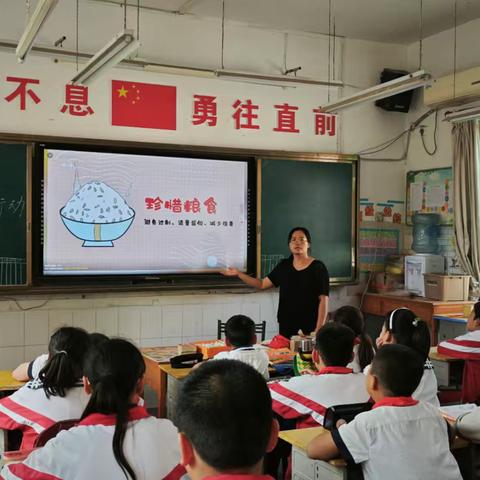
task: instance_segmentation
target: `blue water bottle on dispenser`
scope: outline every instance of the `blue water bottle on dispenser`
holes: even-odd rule
[[[415,213],[413,216],[413,241],[412,248],[415,252],[423,254],[434,254],[438,252],[439,248],[438,240],[439,232],[440,215],[433,213]]]

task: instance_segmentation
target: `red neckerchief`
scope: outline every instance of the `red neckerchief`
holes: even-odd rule
[[[404,397],[401,396],[397,397],[387,397],[375,403],[372,408],[373,409],[384,406],[404,407],[417,405],[419,402],[410,396],[411,397]]]
[[[359,336],[357,336],[354,340],[354,345],[358,345],[361,344],[361,340]]]
[[[273,477],[266,475],[257,474],[259,475],[249,474],[235,474],[221,473],[221,474],[209,476],[204,478],[204,480],[227,480],[235,478],[237,480],[273,480]]]
[[[95,425],[112,426],[116,424],[116,414],[111,414],[93,413],[85,418],[79,422],[79,425],[86,425],[88,426]],[[128,421],[134,421],[146,418],[150,416],[144,407],[140,406],[136,406],[129,409],[128,416]]]
[[[348,374],[353,373],[353,369],[345,367],[335,366],[329,366],[321,369],[318,373],[318,375],[327,374]]]

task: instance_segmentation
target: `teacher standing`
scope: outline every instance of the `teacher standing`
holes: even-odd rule
[[[289,338],[300,330],[306,334],[316,331],[325,323],[328,311],[329,281],[329,274],[324,264],[309,255],[311,244],[311,237],[309,231],[303,227],[296,227],[288,234],[288,245],[292,255],[288,258],[283,260],[263,279],[254,278],[233,268],[228,268],[221,273],[227,276],[236,276],[249,285],[258,289],[263,290],[279,286],[279,303],[277,317],[279,324],[279,334]]]

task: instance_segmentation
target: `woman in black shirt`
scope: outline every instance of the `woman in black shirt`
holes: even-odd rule
[[[237,276],[248,285],[262,290],[274,287],[279,287],[279,303],[277,316],[279,324],[279,333],[286,337],[290,337],[301,330],[306,334],[319,329],[325,322],[328,312],[329,278],[328,272],[324,264],[308,255],[311,243],[311,237],[309,231],[303,227],[296,227],[290,231],[288,238],[289,247],[292,254],[289,258],[282,260],[267,277],[260,279],[254,278],[233,268],[228,268],[221,273],[228,276]]]

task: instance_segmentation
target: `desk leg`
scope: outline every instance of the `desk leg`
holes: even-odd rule
[[[145,383],[150,386],[157,396],[157,417],[162,418],[166,418],[166,397],[167,379],[167,375],[164,371],[160,369],[158,363],[144,356],[146,366],[145,379]]]

